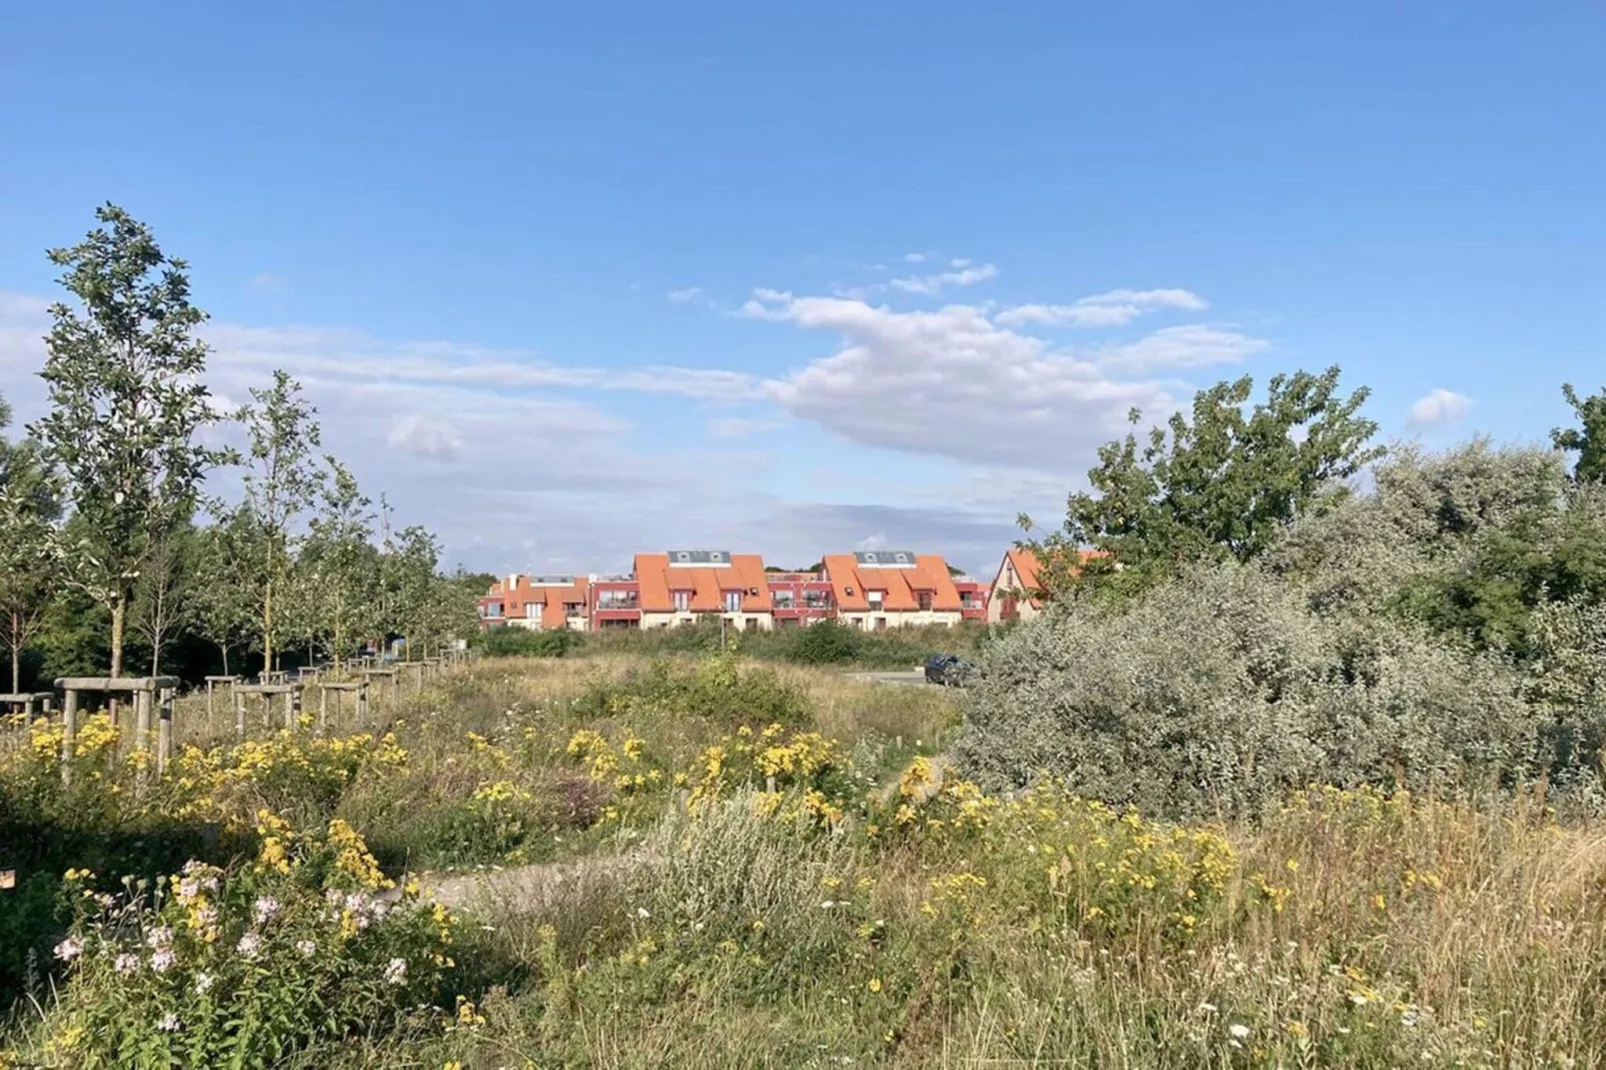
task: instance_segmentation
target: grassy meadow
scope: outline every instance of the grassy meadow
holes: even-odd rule
[[[104,718],[89,717],[65,787],[55,727],[11,725],[0,748],[0,868],[16,868],[17,887],[0,892],[0,981],[10,1010],[0,1036],[0,1066],[300,1066],[440,1068],[583,1066],[1598,1066],[1606,1064],[1606,828],[1582,818],[1559,821],[1539,791],[1474,806],[1401,792],[1311,787],[1248,819],[1171,824],[1042,786],[997,797],[962,779],[943,757],[964,726],[963,697],[943,689],[862,685],[835,669],[774,665],[719,652],[661,655],[593,648],[584,658],[481,660],[373,712],[373,725],[264,732],[235,743],[232,712],[186,696],[177,711],[179,755],[160,779]]]

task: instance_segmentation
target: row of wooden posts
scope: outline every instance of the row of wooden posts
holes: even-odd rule
[[[264,672],[255,683],[243,682],[239,676],[206,676],[207,715],[214,714],[216,692],[225,685],[235,717],[235,736],[242,741],[246,737],[249,701],[254,697],[260,701],[261,722],[264,729],[272,728],[275,699],[282,703],[282,727],[294,731],[301,723],[303,690],[312,681],[320,688],[317,730],[321,736],[329,730],[330,694],[335,694],[334,715],[340,720],[344,694],[351,694],[351,721],[358,729],[367,725],[371,697],[394,702],[407,682],[415,693],[421,691],[426,680],[442,674],[467,659],[467,652],[452,650],[439,657],[385,665],[367,657],[356,663],[354,679],[325,679],[323,669],[299,669],[294,676],[284,671]],[[116,698],[128,695],[133,711],[135,749],[154,753],[158,776],[172,757],[174,699],[181,681],[173,677],[130,677],[112,678],[70,677],[55,680],[55,688],[62,693],[62,771],[64,781],[70,781],[82,695],[103,694]],[[51,717],[56,692],[0,694],[0,707],[22,713],[29,724],[38,716]]]

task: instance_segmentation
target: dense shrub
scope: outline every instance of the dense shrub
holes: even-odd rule
[[[1253,812],[1287,790],[1316,782],[1348,786],[1369,783],[1440,789],[1475,781],[1509,782],[1534,772],[1543,719],[1523,699],[1523,677],[1499,656],[1464,651],[1386,617],[1314,614],[1301,591],[1255,568],[1232,564],[1192,570],[1124,611],[1075,604],[999,640],[987,654],[958,756],[966,771],[994,787],[1024,784],[1043,772],[1064,780],[1075,792],[1159,814],[1194,816]]]
[[[790,660],[807,665],[836,664],[853,661],[860,652],[862,635],[839,622],[834,620],[824,620],[802,630],[796,636],[788,653]]]
[[[780,677],[773,669],[763,666],[743,666],[735,654],[728,652],[697,661],[661,659],[618,680],[598,681],[575,699],[573,709],[580,716],[630,718],[649,716],[696,717],[730,728],[779,724],[789,728],[811,725],[813,713],[807,694],[798,686]]]
[[[513,627],[500,627],[489,630],[480,637],[478,647],[481,653],[490,657],[562,657],[584,644],[584,636],[580,633],[565,629],[556,629],[536,631]]]

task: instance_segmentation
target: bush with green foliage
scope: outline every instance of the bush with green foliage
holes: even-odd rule
[[[536,631],[513,627],[500,627],[487,630],[477,641],[477,649],[484,655],[490,657],[562,657],[584,645],[585,637],[580,633],[566,629],[557,629]]]
[[[575,700],[572,707],[578,715],[600,717],[634,717],[649,716],[694,717],[728,727],[777,724],[790,728],[812,725],[813,713],[807,693],[766,666],[744,666],[733,651],[695,661],[664,659],[654,660],[646,669],[632,671],[621,680],[596,682]]]
[[[829,619],[821,621],[801,630],[796,636],[788,653],[790,660],[807,665],[838,664],[853,661],[860,653],[862,635],[838,621]]]
[[[1255,567],[1227,563],[1193,569],[1125,609],[1078,602],[995,643],[972,687],[972,709],[958,755],[965,770],[995,789],[1029,783],[1042,772],[1064,781],[1074,792],[1158,814],[1191,817],[1252,814],[1287,791],[1312,783],[1400,785],[1441,791],[1473,782],[1510,783],[1534,773],[1542,721],[1523,699],[1523,678],[1504,658],[1443,644],[1419,627],[1383,618],[1313,613],[1300,591]]]

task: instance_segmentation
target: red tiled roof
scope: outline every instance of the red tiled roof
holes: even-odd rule
[[[691,592],[689,607],[695,613],[719,613],[725,611],[725,592],[740,591],[742,612],[763,613],[773,610],[761,555],[752,554],[731,554],[729,566],[670,566],[668,553],[635,555],[635,570],[640,586],[640,605],[644,612],[672,612],[674,607],[673,591],[686,590]]]
[[[932,593],[931,609],[942,611],[959,611],[962,604],[942,555],[916,554],[914,567],[861,567],[853,553],[825,555],[824,566],[840,610],[851,612],[865,612],[871,608],[866,591],[883,590],[882,608],[888,611],[911,611],[919,608],[919,592]]]

